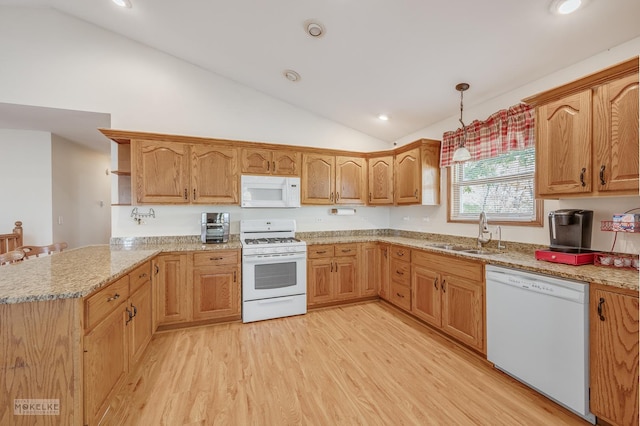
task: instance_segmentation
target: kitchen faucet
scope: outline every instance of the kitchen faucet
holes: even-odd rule
[[[488,228],[487,218],[485,212],[481,211],[479,218],[479,231],[477,240],[478,244],[478,248],[482,248],[484,244],[486,244],[490,242],[492,238],[492,235]],[[484,234],[489,233],[489,237],[485,239]]]

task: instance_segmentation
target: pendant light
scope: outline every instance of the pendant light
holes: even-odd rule
[[[460,92],[460,117],[459,121],[462,125],[463,135],[462,141],[459,146],[456,150],[453,155],[452,162],[463,162],[467,161],[471,159],[471,155],[469,151],[465,146],[466,140],[466,127],[462,119],[463,117],[463,93],[470,87],[468,83],[460,83],[456,85],[455,89]]]

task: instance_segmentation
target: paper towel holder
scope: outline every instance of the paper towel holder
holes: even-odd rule
[[[353,215],[357,212],[355,208],[333,208],[331,209],[330,210],[330,214],[335,215]]]

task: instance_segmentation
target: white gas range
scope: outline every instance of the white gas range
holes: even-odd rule
[[[241,220],[240,225],[240,237],[242,245],[242,314],[243,322],[250,322],[268,319],[302,314],[306,314],[306,243],[295,238],[296,222],[292,219],[276,219],[260,220]]]

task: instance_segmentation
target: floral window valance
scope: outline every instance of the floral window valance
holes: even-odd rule
[[[446,167],[451,166],[454,151],[465,141],[465,146],[470,152],[472,161],[495,157],[513,150],[520,150],[534,146],[535,142],[534,124],[535,120],[535,110],[527,104],[518,104],[505,110],[501,110],[493,114],[484,121],[476,120],[466,126],[466,138],[462,128],[444,133],[441,146],[440,167]]]

